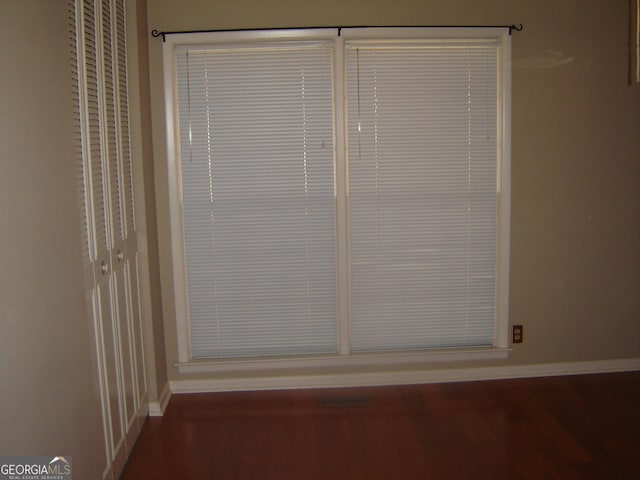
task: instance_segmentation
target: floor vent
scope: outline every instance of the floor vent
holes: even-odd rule
[[[319,399],[319,405],[322,407],[351,407],[368,406],[370,403],[369,398],[365,396],[340,396],[336,397],[323,397]]]

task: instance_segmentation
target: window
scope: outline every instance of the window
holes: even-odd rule
[[[164,48],[167,91],[170,159],[174,256],[176,290],[180,360],[232,357],[302,355],[506,346],[509,192],[508,176],[509,34],[501,29],[329,29],[304,31],[234,32],[169,36]]]

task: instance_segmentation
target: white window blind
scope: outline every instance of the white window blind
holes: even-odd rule
[[[218,47],[187,46],[176,49],[176,59],[186,267],[192,358],[335,352],[337,343],[334,148],[332,73],[332,46],[321,42],[222,45]]]
[[[347,79],[351,316],[351,343],[353,351],[394,350],[493,344],[495,320],[496,250],[498,68],[496,43],[464,42],[396,43],[351,42],[346,45]]]

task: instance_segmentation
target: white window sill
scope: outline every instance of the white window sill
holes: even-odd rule
[[[494,347],[478,348],[471,348],[402,352],[360,353],[345,355],[303,356],[281,357],[257,357],[237,359],[219,359],[193,360],[175,364],[181,374],[212,373],[265,373],[285,370],[289,372],[311,369],[315,371],[325,368],[332,369],[339,368],[349,369],[372,368],[376,367],[407,368],[425,366],[435,363],[506,359],[511,349]]]

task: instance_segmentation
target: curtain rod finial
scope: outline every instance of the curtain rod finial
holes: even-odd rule
[[[152,30],[151,34],[153,38],[157,38],[161,36],[164,43],[165,41],[165,32],[159,32],[159,31],[155,29],[153,30]]]

